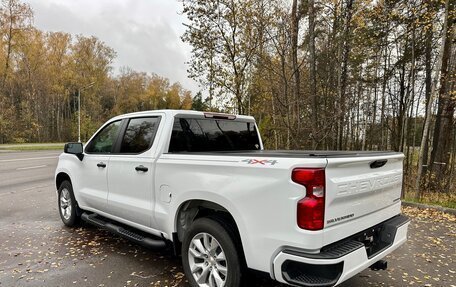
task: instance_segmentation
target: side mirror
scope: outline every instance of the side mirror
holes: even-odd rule
[[[80,161],[82,161],[84,157],[83,151],[83,147],[82,143],[76,142],[72,143],[66,143],[64,147],[64,153],[73,154],[77,156]]]

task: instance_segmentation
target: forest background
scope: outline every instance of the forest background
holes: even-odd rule
[[[393,150],[405,153],[404,197],[410,200],[434,203],[456,208],[456,143],[455,114],[456,99],[455,82],[456,76],[455,1],[443,0],[288,0],[181,0],[183,13],[187,19],[182,40],[192,46],[192,56],[188,64],[188,75],[200,84],[201,91],[194,94],[180,85],[151,72],[138,72],[126,67],[114,75],[112,64],[117,53],[98,38],[59,32],[44,32],[34,27],[32,8],[19,0],[2,0],[0,10],[0,143],[63,142],[77,140],[78,92],[82,93],[81,136],[84,141],[105,121],[116,114],[155,109],[190,109],[251,115],[255,116],[267,149],[380,150]]]

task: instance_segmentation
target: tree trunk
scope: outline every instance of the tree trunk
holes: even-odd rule
[[[342,63],[340,78],[340,84],[339,93],[340,107],[339,130],[338,140],[339,144],[338,149],[341,150],[344,148],[343,143],[344,130],[346,113],[346,93],[348,73],[348,63],[350,47],[350,39],[351,41],[350,32],[350,28],[352,13],[353,0],[347,0],[346,3],[345,14],[345,18],[343,38]]]
[[[5,61],[5,65],[3,74],[2,83],[2,90],[4,89],[6,82],[8,74],[9,67],[12,50],[13,32],[14,17],[13,16],[13,1],[9,1],[8,3],[9,15],[9,20],[8,18],[9,24],[8,28],[7,41],[7,52]]]
[[[293,0],[292,4],[291,19],[291,49],[292,71],[294,78],[293,98],[293,102],[295,107],[294,111],[296,114],[296,122],[299,129],[300,127],[300,110],[299,106],[300,102],[300,73],[298,61],[298,44],[299,24],[301,16],[298,7],[298,0]]]
[[[416,71],[415,73],[416,66],[415,68],[416,62],[415,56],[416,42],[416,31],[415,16],[413,19],[412,29],[411,58],[411,82],[410,87],[411,99],[410,103],[411,103],[409,112],[407,118],[406,125],[407,129],[406,136],[406,149],[407,147],[406,156],[406,174],[409,175],[410,168],[411,162],[410,149],[410,145],[415,146],[415,140],[411,143],[409,141],[412,129],[409,128],[410,124],[410,120],[413,116],[414,105],[415,99],[415,77]],[[405,191],[403,188],[402,193],[402,198]],[[415,132],[415,129],[412,130]]]
[[[431,97],[432,81],[432,51],[433,29],[433,25],[432,20],[429,24],[430,26],[426,32],[425,49],[425,100],[426,106],[428,105]],[[426,174],[427,170],[428,154],[428,141],[426,141],[424,147],[423,157],[423,161],[427,165],[423,167],[423,174]],[[426,120],[427,114],[425,114],[425,122]]]
[[[424,125],[420,151],[419,154],[418,170],[416,179],[415,188],[415,199],[419,200],[422,194],[421,185],[421,179],[423,174],[424,152],[425,146],[428,139],[429,130],[431,121],[431,116],[433,100],[436,96],[438,90],[438,86],[440,78],[441,69],[444,55],[445,46],[448,45],[447,40],[448,23],[449,5],[449,0],[446,0],[445,4],[445,8],[443,29],[442,44],[435,69],[435,75],[432,84],[431,92],[429,100],[427,104],[426,111],[426,119]]]
[[[320,138],[319,134],[318,113],[317,83],[316,82],[316,64],[315,41],[315,5],[314,0],[309,0],[308,3],[309,30],[309,48],[310,82],[309,81],[310,89],[310,96],[312,100],[312,133],[313,149],[316,149]]]
[[[375,69],[374,76],[375,80],[374,87],[374,94],[373,109],[371,126],[370,130],[369,149],[372,150],[374,141],[374,136],[376,133],[377,108],[378,96],[378,86],[377,82],[378,74],[378,69],[379,63],[378,55],[376,52],[375,61]],[[370,110],[370,105],[368,107]],[[378,143],[377,145],[377,150],[378,148]]]
[[[454,124],[453,122],[455,106],[455,99],[450,95],[451,88],[454,84],[454,75],[455,71],[454,66],[454,60],[450,61],[454,56],[452,56],[452,44],[454,37],[454,28],[453,21],[448,21],[448,25],[446,38],[442,60],[438,106],[434,130],[433,147],[431,154],[430,167],[432,171],[436,173],[437,183],[444,181],[444,174],[449,163],[449,155],[451,148],[451,138],[447,135],[452,133]]]

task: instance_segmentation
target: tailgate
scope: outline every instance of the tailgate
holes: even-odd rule
[[[371,156],[355,157],[347,157],[327,158],[328,163],[326,169],[325,222],[325,228],[335,226],[341,224],[355,221],[365,216],[386,208],[400,201],[403,175],[403,162],[404,155],[400,153],[377,154]],[[388,218],[379,218],[377,223],[385,220],[395,215],[391,213]]]

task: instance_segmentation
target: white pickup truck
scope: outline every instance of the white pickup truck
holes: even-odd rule
[[[236,287],[240,285],[242,272],[248,268],[269,273],[272,278],[280,282],[297,286],[335,286],[367,268],[386,269],[386,262],[381,259],[406,242],[409,219],[401,215],[402,153],[388,152],[300,151],[263,151],[263,145],[254,118],[245,116],[174,110],[160,110],[135,113],[118,116],[105,123],[84,146],[80,143],[66,143],[64,153],[60,155],[55,177],[60,215],[65,225],[74,227],[81,219],[109,230],[145,246],[157,248],[172,244],[176,253],[182,255],[183,267],[191,286]]]

